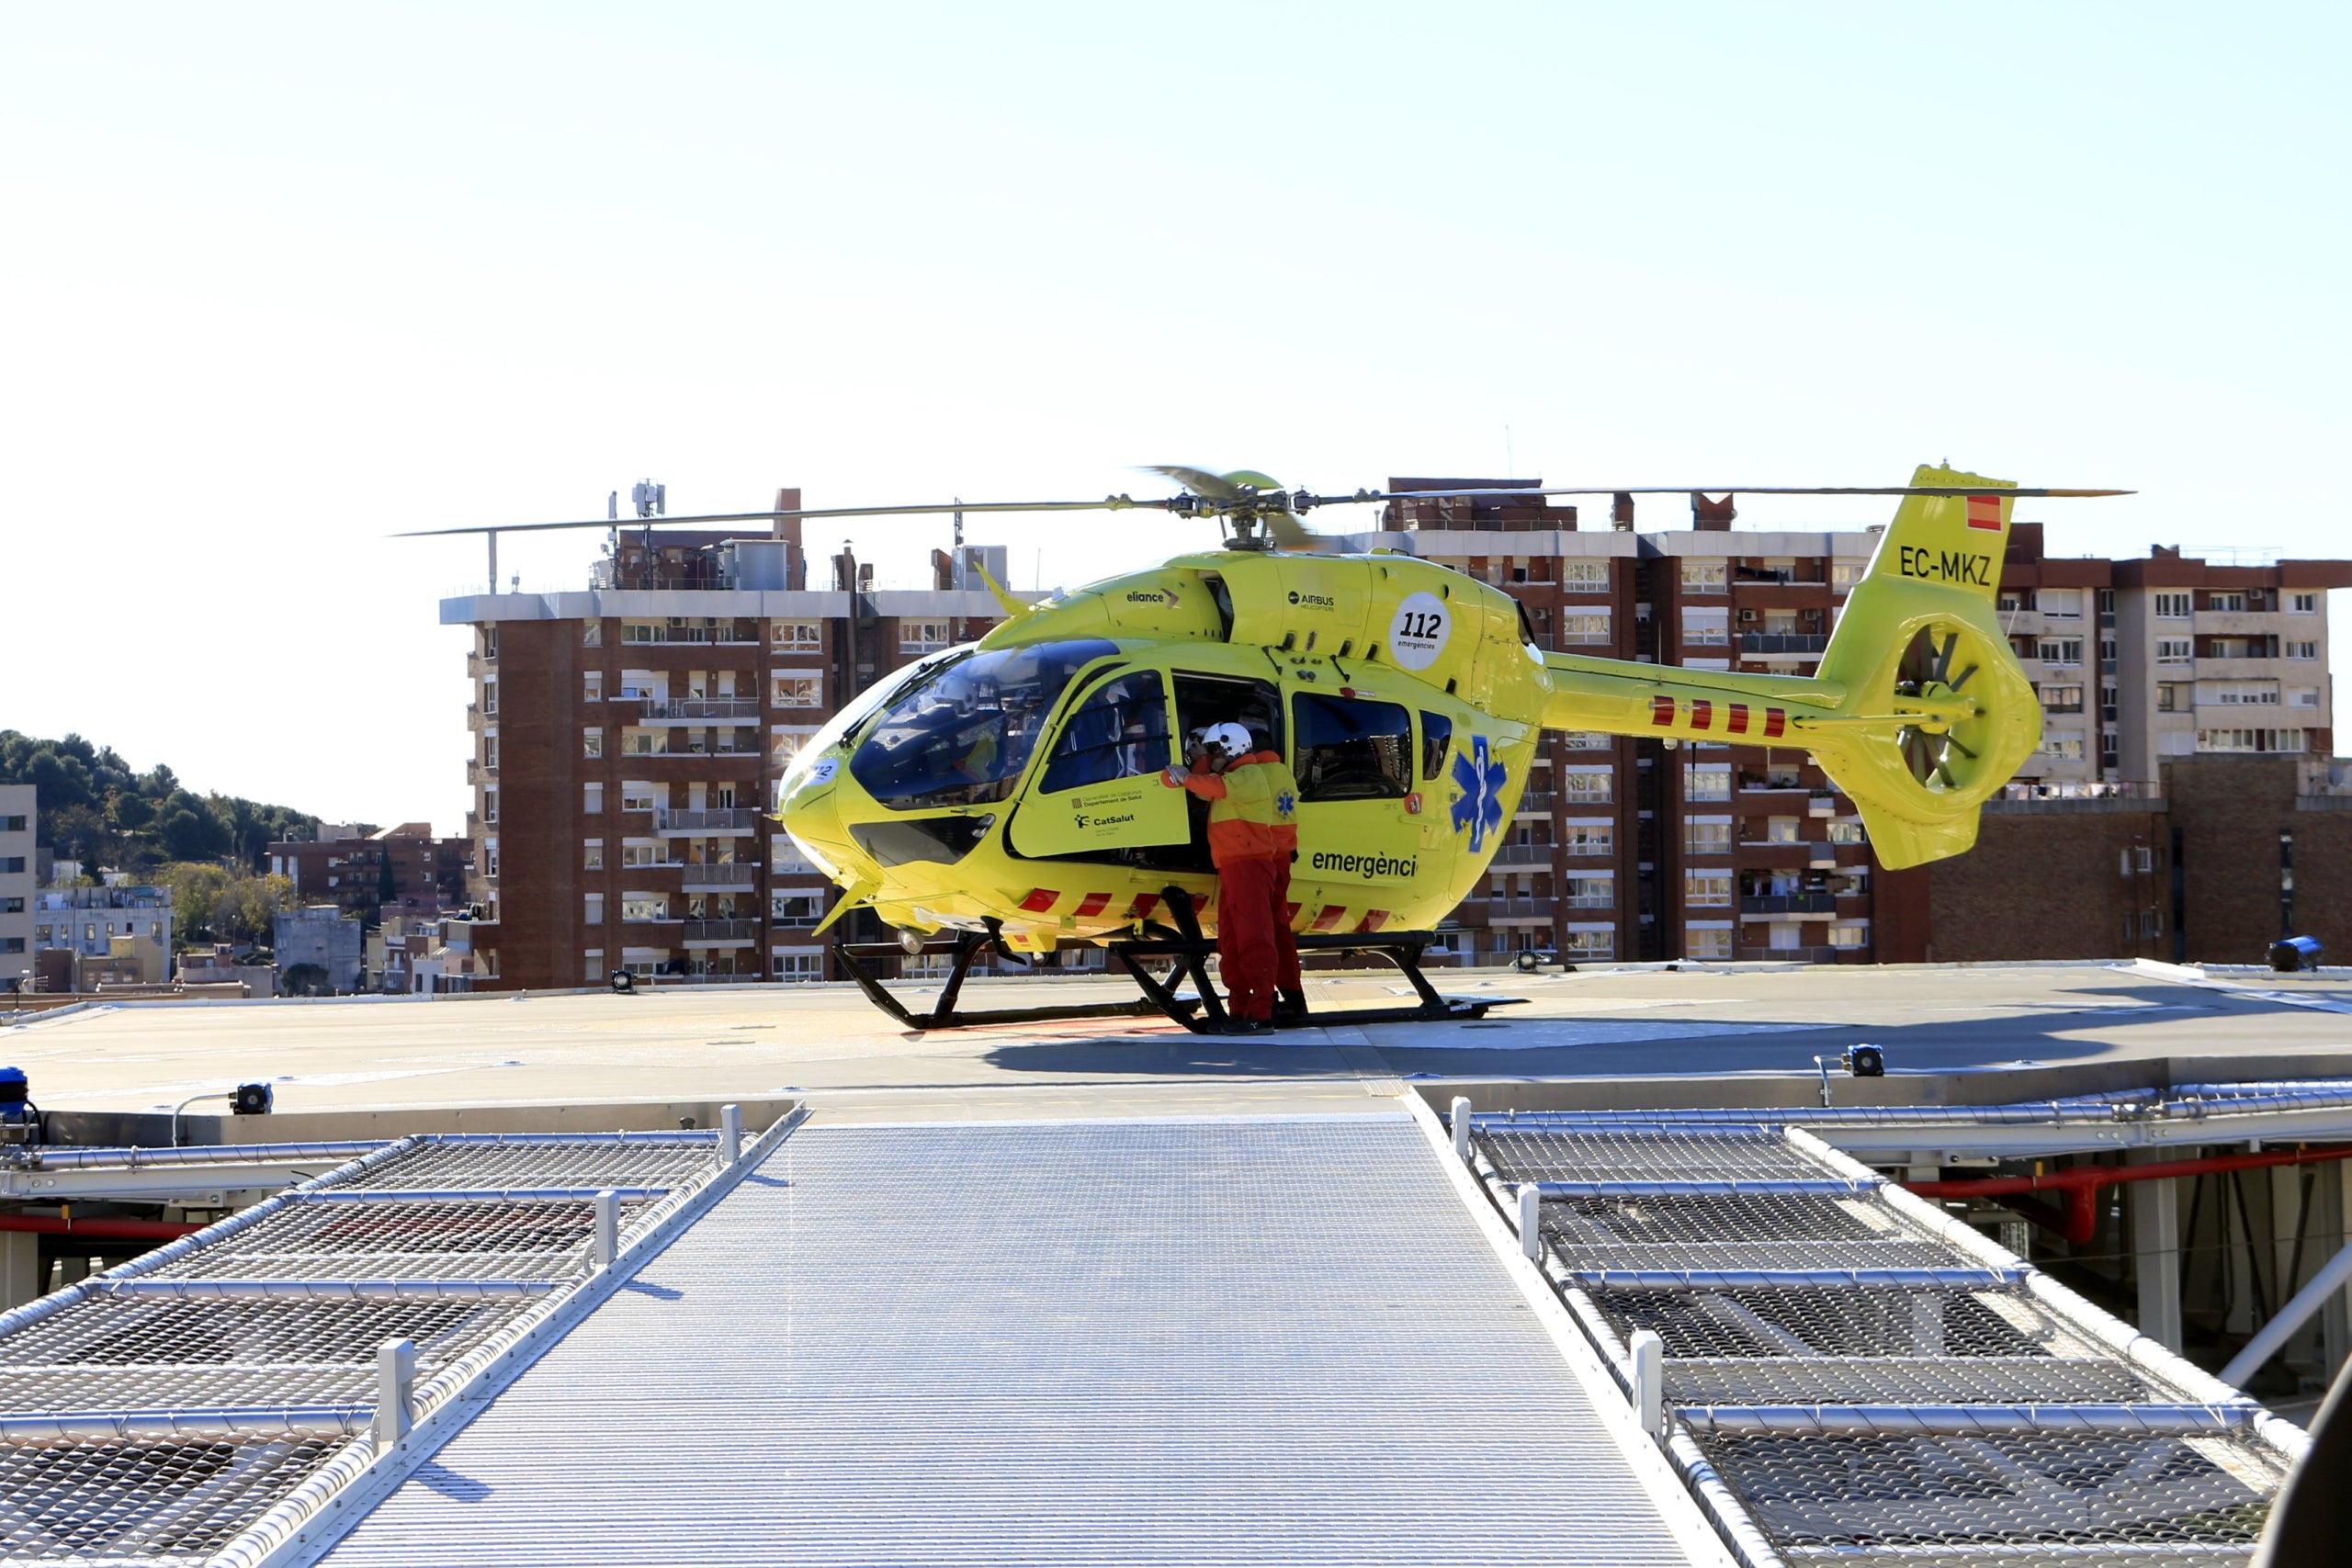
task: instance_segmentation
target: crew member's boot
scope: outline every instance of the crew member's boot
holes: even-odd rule
[[[1277,1027],[1304,1025],[1307,1021],[1308,1004],[1302,989],[1280,989],[1272,1007],[1272,1021]]]

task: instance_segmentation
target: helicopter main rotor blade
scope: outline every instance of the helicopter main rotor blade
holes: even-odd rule
[[[1189,467],[1168,465],[1145,465],[1138,471],[1152,473],[1172,480],[1195,495],[1218,500],[1240,500],[1240,490],[1219,475]]]
[[[1529,499],[1554,496],[1626,495],[1657,494],[1849,496],[1919,496],[1944,497],[1983,495],[2020,498],[2089,498],[2131,495],[2138,492],[2116,489],[1894,486],[1875,487],[1722,486],[1601,486],[1521,488],[1473,488],[1389,492],[1362,490],[1351,495],[1315,495],[1302,492],[1295,499],[1301,507],[1464,498]]]
[[[728,513],[484,525],[398,533],[393,538],[587,528],[628,530],[687,525],[803,518],[998,513],[1173,509],[1179,502],[1165,499],[1136,500],[1121,495],[1091,502],[977,502],[792,510],[772,510]]]

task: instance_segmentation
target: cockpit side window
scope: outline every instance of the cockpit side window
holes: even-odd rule
[[[1062,693],[1081,666],[1118,651],[1109,641],[1087,639],[995,649],[974,654],[907,690],[876,723],[851,760],[850,773],[875,799],[896,809],[997,802],[1010,797]]]
[[[1097,683],[1072,711],[1050,752],[1040,787],[1046,794],[1155,773],[1170,766],[1165,688],[1158,670],[1123,671]]]
[[[1303,802],[1361,799],[1401,798],[1410,792],[1413,780],[1412,742],[1408,710],[1400,705],[1300,692],[1293,697],[1297,747],[1293,765]]]

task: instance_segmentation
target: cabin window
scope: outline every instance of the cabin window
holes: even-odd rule
[[[1447,716],[1424,711],[1420,715],[1422,728],[1421,777],[1424,782],[1435,781],[1442,776],[1451,744],[1452,720]]]
[[[1300,693],[1293,698],[1296,747],[1293,769],[1299,782],[1301,801],[1399,798],[1409,793],[1413,782],[1409,712],[1400,705]]]
[[[1156,670],[1125,671],[1097,684],[1072,713],[1051,751],[1041,787],[1048,793],[1156,773],[1170,765],[1166,702],[1162,679]]]
[[[854,755],[849,771],[877,801],[897,809],[990,802],[1008,798],[1064,688],[1082,665],[1118,650],[1111,642],[1089,639],[1011,648],[975,654],[929,673],[886,711]]]

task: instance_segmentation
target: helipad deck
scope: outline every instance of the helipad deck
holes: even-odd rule
[[[558,1345],[332,1551],[333,1564],[497,1563],[1679,1563],[1689,1560],[1412,1121],[1379,1111],[1327,1117],[801,1128],[686,1235]]]

